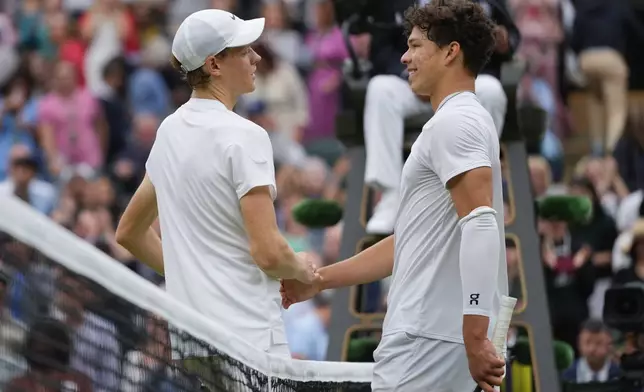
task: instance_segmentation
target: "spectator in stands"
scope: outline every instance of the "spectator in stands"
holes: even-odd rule
[[[160,124],[160,117],[151,112],[143,112],[136,114],[133,120],[133,133],[128,140],[124,149],[119,155],[114,165],[113,170],[115,177],[120,183],[126,193],[133,194],[143,178],[145,171],[145,164],[155,139],[157,129]]]
[[[627,96],[629,69],[624,57],[630,29],[640,37],[644,37],[644,28],[630,16],[629,2],[608,3],[602,0],[573,1],[576,13],[571,46],[578,54],[580,67],[591,91],[586,112],[595,151],[605,151],[612,152],[624,129],[627,117]]]
[[[56,56],[50,60],[57,60],[68,62],[75,67],[78,78],[78,82],[80,86],[85,86],[84,65],[85,51],[86,49],[85,44],[80,37],[76,24],[67,14],[59,10],[53,14],[48,18],[49,30],[49,38],[57,51]]]
[[[159,70],[167,64],[167,60],[171,54],[170,45],[164,37],[156,36],[143,47],[140,58],[140,63],[129,79],[128,84],[128,97],[130,101],[131,109],[134,116],[145,113],[152,114],[159,118],[163,118],[170,113],[170,92]]]
[[[64,323],[71,332],[71,349],[69,360],[71,368],[88,376],[92,380],[93,390],[97,392],[110,392],[118,389],[120,382],[120,356],[121,350],[117,338],[115,325],[87,309],[85,301],[93,299],[91,293],[87,288],[87,283],[80,277],[68,271],[62,271],[58,278],[55,302],[51,308],[51,316],[55,319]]]
[[[25,338],[26,326],[13,318],[8,308],[6,307],[9,288],[9,281],[10,277],[0,269],[0,364],[0,390],[5,390],[6,384],[12,379],[22,373],[27,369],[27,365],[21,355],[22,346]]]
[[[47,32],[45,20],[40,5],[40,1],[36,0],[27,0],[22,2],[18,13],[17,26],[19,37],[19,46],[23,48],[28,48],[35,51],[47,51]]]
[[[311,238],[310,238],[308,230],[302,225],[295,221],[291,213],[292,208],[303,199],[301,194],[294,193],[281,199],[280,210],[282,221],[282,232],[289,245],[292,247],[295,252],[307,252],[312,250]]]
[[[369,234],[390,234],[393,229],[400,196],[398,188],[400,183],[403,160],[404,121],[407,117],[431,111],[431,106],[427,100],[416,96],[412,92],[406,80],[394,75],[379,75],[370,80],[367,89],[364,113],[364,126],[366,153],[365,183],[382,190],[382,196],[365,228]],[[507,99],[500,81],[501,66],[504,61],[510,60],[519,43],[520,37],[517,29],[510,17],[504,1],[488,2],[482,0],[478,1],[496,23],[497,46],[495,52],[476,80],[476,93],[482,104],[491,114],[500,136],[503,127],[506,113]]]
[[[22,376],[12,380],[4,391],[9,392],[23,392],[27,391],[42,392],[57,392],[61,391],[90,392],[99,390],[93,387],[86,374],[70,369],[70,358],[72,351],[72,339],[65,325],[58,321],[50,319],[40,319],[31,326],[26,340],[25,357],[30,369]]]
[[[620,285],[631,283],[644,283],[644,219],[640,218],[634,225],[631,234],[631,240],[629,245],[623,249],[628,255],[631,261],[630,265],[622,269],[614,275],[613,284]]]
[[[630,114],[628,119],[624,133],[617,143],[613,155],[617,163],[618,173],[624,181],[630,192],[634,192],[644,189],[644,115],[638,112]]]
[[[512,238],[506,238],[505,244],[509,287],[508,292],[511,297],[517,298],[518,302],[516,306],[517,310],[521,308],[523,300],[523,283],[521,275],[521,256],[517,247],[516,241]]]
[[[254,92],[243,98],[244,102],[252,103],[259,100],[265,104],[266,112],[273,124],[270,128],[276,133],[284,134],[286,138],[299,142],[302,138],[304,130],[309,120],[309,107],[306,86],[296,68],[290,63],[280,58],[264,43],[258,43],[252,46],[262,60],[257,65],[255,84],[256,88]]]
[[[305,40],[308,48],[312,53],[313,61],[313,66],[308,76],[307,83],[309,91],[308,101],[309,105],[309,121],[303,139],[305,145],[314,141],[319,143],[321,140],[334,138],[335,126],[335,119],[340,103],[340,89],[342,81],[342,65],[348,54],[341,32],[335,21],[334,9],[331,0],[317,0],[315,4],[315,27]]]
[[[641,229],[635,229],[635,225],[642,226],[641,222],[644,217],[644,204],[642,195],[633,194],[630,196],[638,196],[640,197],[627,198],[620,207],[618,219],[623,212],[625,216],[622,223],[618,222],[618,227],[621,231],[613,247],[612,257],[613,261],[613,274],[621,270],[630,267],[632,263],[629,251],[633,240],[633,235],[635,231],[639,231]],[[635,206],[640,208],[633,212]],[[627,205],[634,204],[634,206]],[[644,232],[644,227],[642,231]]]
[[[580,238],[573,236],[566,223],[558,221],[545,221],[540,224],[542,231],[542,259],[544,267],[547,294],[554,337],[575,347],[580,326],[589,316],[588,299],[594,290],[595,280],[595,271],[591,262],[592,248]]]
[[[106,122],[108,139],[107,152],[105,159],[105,165],[108,166],[113,164],[119,153],[124,149],[131,130],[130,108],[128,106],[125,81],[126,75],[126,64],[124,58],[120,57],[111,60],[107,63],[103,71],[103,76],[105,84],[105,88],[103,94],[99,98]]]
[[[567,382],[576,384],[580,384],[594,382],[605,382],[619,378],[621,374],[619,367],[613,360],[613,354],[612,337],[610,331],[602,321],[594,319],[589,319],[582,326],[578,341],[578,347],[581,357],[574,362],[572,366],[563,372],[562,379]]]
[[[18,144],[14,146],[9,154],[10,166],[8,179],[4,181],[0,182],[0,194],[5,195],[15,195],[32,206],[41,213],[48,215],[54,210],[57,199],[57,192],[54,186],[47,182],[37,178],[38,163],[33,154],[26,145]]]
[[[31,325],[36,318],[47,314],[54,292],[54,271],[43,259],[37,256],[35,250],[22,243],[11,240],[3,244],[3,259],[6,270],[10,277],[8,304],[12,317],[26,325]]]
[[[584,157],[577,164],[575,171],[576,177],[585,177],[593,184],[597,197],[601,200],[601,204],[605,211],[612,217],[616,215],[618,207],[622,199],[628,196],[629,192],[618,172],[615,160],[611,157],[600,158]]]
[[[548,194],[551,189],[552,181],[551,167],[547,160],[540,156],[530,156],[528,159],[528,166],[533,195],[536,200]]]
[[[591,221],[583,225],[576,225],[571,228],[571,236],[580,239],[583,243],[591,245],[592,250],[590,261],[595,270],[595,289],[589,301],[590,317],[601,319],[603,313],[604,293],[611,283],[612,277],[612,248],[618,234],[615,222],[611,216],[607,214],[600,201],[594,186],[588,179],[580,178],[572,181],[570,185],[570,194],[587,197],[593,203],[593,215]]]
[[[147,334],[146,338],[139,349],[128,353],[123,366],[123,378],[120,390],[122,392],[138,392],[149,391],[170,392],[175,391],[172,381],[172,372],[169,366],[171,362],[171,350],[167,326],[167,322],[157,317],[150,316],[147,321]]]
[[[263,38],[270,48],[276,55],[276,57],[292,66],[303,68],[309,66],[310,55],[307,49],[304,45],[301,34],[291,28],[289,14],[284,0],[263,1],[262,8],[262,14],[265,19],[265,29],[263,34]],[[266,56],[258,52],[263,59],[262,62],[266,61]]]
[[[330,293],[320,293],[312,299],[313,307],[295,320],[292,324],[288,325],[287,336],[290,351],[293,357],[299,359],[321,361],[325,360],[329,337],[327,329],[330,321],[331,314]]]
[[[334,226],[327,228],[325,231],[323,247],[323,265],[328,265],[336,262],[340,260],[340,249],[342,237],[343,229],[343,221]]]
[[[0,101],[0,180],[4,180],[8,174],[9,156],[11,150],[15,144],[23,144],[33,151],[36,151],[36,144],[33,136],[37,120],[38,104],[38,100],[33,97],[33,81],[28,72],[21,68],[0,91],[1,96]]]
[[[92,93],[100,96],[105,87],[102,76],[103,69],[110,60],[118,56],[125,54],[128,44],[132,45],[132,40],[136,40],[134,21],[125,8],[121,0],[95,0],[88,11],[84,13],[79,22],[82,37],[88,46],[85,58],[85,74],[88,89]]]
[[[60,62],[54,68],[53,90],[41,99],[39,118],[39,136],[45,155],[50,174],[56,178],[62,176],[62,180],[68,180],[74,172],[80,170],[92,172],[100,168],[104,161],[104,148],[107,141],[107,131],[101,109],[97,101],[89,93],[78,86],[76,71],[70,63]]]

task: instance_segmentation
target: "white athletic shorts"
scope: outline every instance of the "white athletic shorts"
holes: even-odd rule
[[[372,392],[473,392],[477,386],[470,374],[464,345],[455,343],[421,337],[403,332],[399,332],[383,336],[379,345],[374,354],[375,363],[372,387]]]

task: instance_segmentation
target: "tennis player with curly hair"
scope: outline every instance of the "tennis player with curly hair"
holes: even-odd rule
[[[435,112],[414,144],[402,171],[401,202],[393,235],[353,257],[318,270],[320,278],[312,286],[292,280],[282,280],[282,294],[284,307],[309,298],[320,290],[362,284],[392,276],[381,342],[374,354],[375,364],[372,389],[379,392],[392,391],[468,392],[479,386],[483,391],[491,392],[501,384],[504,373],[504,360],[499,359],[491,339],[502,296],[508,293],[507,271],[504,248],[504,229],[500,147],[495,124],[474,93],[476,76],[488,60],[495,43],[493,24],[480,6],[466,0],[436,0],[425,6],[411,8],[406,14],[408,29],[408,51],[401,57],[409,72],[409,83],[414,93],[429,98]]]

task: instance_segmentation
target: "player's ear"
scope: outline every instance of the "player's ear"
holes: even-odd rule
[[[445,53],[445,64],[449,64],[453,62],[460,54],[461,53],[460,48],[460,44],[457,42],[451,42],[451,43],[447,45]]]
[[[205,63],[208,73],[214,76],[221,76],[221,59],[216,56],[212,55],[207,58]]]

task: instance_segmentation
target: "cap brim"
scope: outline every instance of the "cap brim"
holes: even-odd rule
[[[249,45],[258,40],[263,32],[265,24],[265,19],[263,18],[250,19],[252,20],[243,21],[236,35],[233,39],[227,46],[230,47],[239,47]]]

